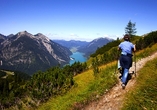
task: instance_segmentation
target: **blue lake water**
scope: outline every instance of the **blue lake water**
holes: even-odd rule
[[[71,57],[70,64],[70,65],[74,63],[75,62],[79,62],[77,61],[81,62],[81,63],[86,61],[87,59],[87,58],[83,56],[83,53],[77,52],[73,53],[70,57]]]

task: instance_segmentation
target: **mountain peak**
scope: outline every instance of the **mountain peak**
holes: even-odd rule
[[[115,40],[113,39],[108,37],[104,37],[104,38],[109,40],[111,41]]]
[[[34,36],[45,36],[41,33],[38,33]]]
[[[113,41],[111,40],[114,40],[108,37],[100,37],[93,40],[94,41],[103,40],[101,39],[106,40]]]
[[[33,35],[35,36],[39,39],[46,41],[48,41],[49,43],[50,39],[41,33],[37,33],[39,34]]]
[[[18,35],[27,34],[29,33],[26,31],[22,31],[18,33]]]
[[[18,33],[17,32],[18,37],[25,35],[30,37],[34,38],[34,36],[26,31],[22,31]]]

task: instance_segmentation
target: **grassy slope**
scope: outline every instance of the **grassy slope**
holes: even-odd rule
[[[157,67],[157,56],[154,60],[150,61],[138,72],[139,76],[138,75],[136,84],[132,90],[127,95],[126,93],[126,97],[124,105],[123,110],[151,110],[149,109],[153,110],[157,109],[157,71],[156,73]]]
[[[77,84],[77,85],[70,90],[72,91],[70,91],[65,95],[50,99],[48,102],[39,107],[39,110],[68,110],[74,107],[72,106],[75,106],[75,110],[76,109],[82,106],[83,104],[88,103],[89,100],[95,100],[96,98],[97,97],[104,93],[104,91],[108,90],[111,87],[115,84],[116,84],[117,80],[114,74],[113,68],[115,67],[115,62],[105,66],[101,66],[101,73],[98,74],[102,76],[100,78],[99,76],[96,78],[94,77],[93,72],[92,70],[89,70],[81,74],[77,75],[74,79]],[[110,71],[111,70],[113,71]]]
[[[85,86],[94,79],[92,75],[90,73],[92,72],[88,71],[86,72],[84,72],[84,77],[82,77],[82,74],[81,74],[76,77],[75,76],[75,81],[79,81],[76,83],[78,84],[77,87],[75,87],[69,92],[65,95],[63,96],[59,96],[55,98],[50,99],[50,101],[42,106],[43,107],[38,107],[42,110],[49,110],[50,108],[56,110],[58,109],[59,110],[66,108],[69,106],[71,106],[69,105],[77,100],[84,100],[78,97],[80,96],[77,96],[83,94],[82,92],[81,94],[81,92]],[[86,80],[87,76],[90,80]],[[77,93],[78,95],[76,95]]]

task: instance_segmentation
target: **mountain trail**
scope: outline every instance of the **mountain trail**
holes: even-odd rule
[[[145,58],[143,58],[137,61],[136,63],[136,77],[135,76],[135,75],[133,75],[131,81],[130,79],[125,88],[126,89],[122,89],[120,80],[119,83],[114,86],[110,91],[102,96],[101,97],[98,101],[95,101],[88,104],[90,105],[84,106],[86,107],[81,109],[84,110],[120,110],[123,104],[123,100],[126,93],[135,85],[136,79],[137,75],[138,77],[138,71],[145,65],[147,61],[151,60],[156,57],[157,57],[157,52],[152,55]],[[131,71],[129,72],[135,71],[135,64],[133,61],[133,64],[129,71]]]

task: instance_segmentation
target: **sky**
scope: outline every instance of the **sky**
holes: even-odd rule
[[[94,39],[101,37],[107,37],[117,39],[117,37],[122,38],[125,33],[125,28],[129,21],[136,24],[135,26],[137,33],[135,34],[140,36],[149,32],[157,30],[157,12],[156,14],[157,6],[157,0],[0,0],[0,33],[4,35],[15,34],[22,31],[26,31],[34,35],[38,33],[41,33],[53,40],[56,39],[72,40],[91,41]]]

